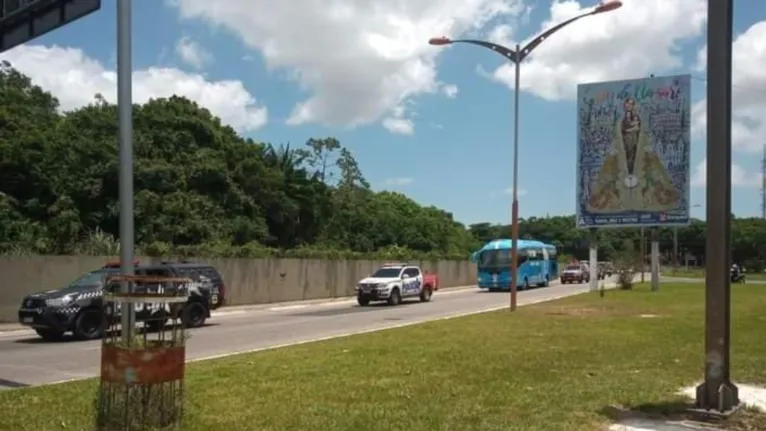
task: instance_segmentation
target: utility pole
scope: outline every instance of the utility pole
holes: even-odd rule
[[[677,226],[673,228],[673,258],[674,272],[678,272],[679,267],[678,262],[678,228]]]
[[[640,259],[641,265],[640,269],[641,273],[641,283],[645,283],[645,258],[646,254],[645,249],[645,244],[644,227],[641,227],[640,232],[640,255],[641,253]]]
[[[761,204],[762,218],[766,220],[766,144],[764,144],[763,149],[763,154],[761,162],[761,173],[762,177],[761,192],[762,201]]]

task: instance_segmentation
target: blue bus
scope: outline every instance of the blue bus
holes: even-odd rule
[[[519,240],[518,253],[518,272],[519,278],[518,289],[523,290],[535,286],[541,287],[548,286],[550,282],[558,277],[559,271],[555,246],[538,241],[528,240]],[[494,291],[510,291],[511,277],[512,239],[498,239],[490,242],[472,255],[472,261],[477,263],[479,288]]]

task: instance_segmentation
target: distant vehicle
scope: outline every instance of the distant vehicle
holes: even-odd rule
[[[570,264],[564,268],[564,269],[561,273],[561,284],[574,283],[578,283],[589,282],[590,276],[589,269],[587,265],[579,263],[574,264]]]
[[[404,263],[389,263],[384,265],[370,276],[359,281],[356,287],[358,305],[367,306],[372,301],[385,301],[390,305],[398,305],[405,299],[417,297],[422,302],[429,302],[433,294],[439,287],[438,278],[436,274],[423,272],[418,266],[411,265]]]
[[[18,315],[19,323],[35,330],[39,336],[46,340],[57,340],[62,338],[65,333],[70,332],[78,339],[87,340],[102,338],[103,333],[102,317],[105,313],[116,320],[120,314],[119,310],[104,309],[103,294],[117,288],[116,285],[105,286],[105,280],[108,275],[119,273],[119,263],[109,263],[103,267],[85,274],[65,287],[29,295],[23,299]],[[182,287],[188,289],[189,297],[180,310],[182,323],[188,328],[203,326],[211,311],[221,306],[225,299],[225,287],[218,271],[210,265],[185,261],[183,262],[163,262],[158,265],[145,266],[135,263],[135,274],[174,277],[187,277],[194,282]],[[170,312],[162,304],[136,304],[136,321],[144,321],[152,317],[151,321],[156,323],[158,314]],[[156,284],[136,285],[136,291],[157,291],[161,288],[166,290],[173,287]]]
[[[518,290],[528,289],[532,286],[544,287],[558,277],[558,263],[556,259],[556,247],[539,241],[527,240],[519,240],[518,249]],[[506,239],[500,239],[489,242],[472,255],[472,260],[477,263],[478,283],[479,288],[494,291],[509,291],[511,287],[511,268],[512,240]]]
[[[613,266],[611,262],[598,262],[597,272],[598,276],[598,279],[604,279],[613,275],[615,271]]]
[[[733,283],[741,283],[743,284],[747,282],[746,273],[746,272],[744,268],[737,270],[736,270],[732,267],[730,270],[730,282]]]

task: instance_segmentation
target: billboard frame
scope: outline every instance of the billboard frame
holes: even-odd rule
[[[692,220],[690,199],[691,185],[691,165],[690,161],[691,145],[691,74],[676,74],[663,76],[653,76],[642,78],[625,79],[577,84],[577,111],[576,138],[576,178],[575,191],[576,211],[575,228],[587,230],[607,228],[651,228],[666,227],[673,228],[689,226]],[[583,169],[581,156],[582,146],[581,138],[582,122],[580,116],[582,100],[581,89],[587,86],[601,85],[608,86],[634,86],[638,84],[648,84],[654,89],[660,81],[674,81],[679,82],[679,88],[686,89],[683,117],[689,121],[683,134],[686,138],[685,150],[683,155],[685,163],[685,180],[682,188],[677,189],[682,195],[682,200],[685,204],[685,208],[651,211],[640,211],[636,210],[597,214],[595,218],[624,218],[628,216],[638,217],[648,214],[653,216],[651,220],[628,223],[581,223],[586,215],[582,214],[582,181]],[[680,220],[671,220],[659,221],[664,213],[670,214],[675,213],[671,217],[679,217],[678,211],[683,211]]]
[[[101,0],[36,0],[15,10],[9,15],[5,16],[5,8],[8,0],[0,0],[0,53],[4,52],[37,38],[97,11],[101,8]]]

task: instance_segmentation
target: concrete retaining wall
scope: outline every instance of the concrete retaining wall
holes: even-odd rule
[[[227,290],[227,306],[340,297],[353,295],[356,282],[374,271],[381,263],[377,261],[333,261],[302,259],[201,259],[197,261],[208,263],[216,267],[223,277]],[[17,318],[16,313],[23,297],[31,293],[62,287],[86,272],[102,267],[105,262],[115,258],[83,256],[37,256],[33,257],[0,257],[0,322],[14,322]],[[450,287],[476,284],[476,265],[467,261],[430,261],[418,262],[423,269],[437,273],[440,277],[442,287]],[[150,263],[152,258],[138,258],[143,263]]]

